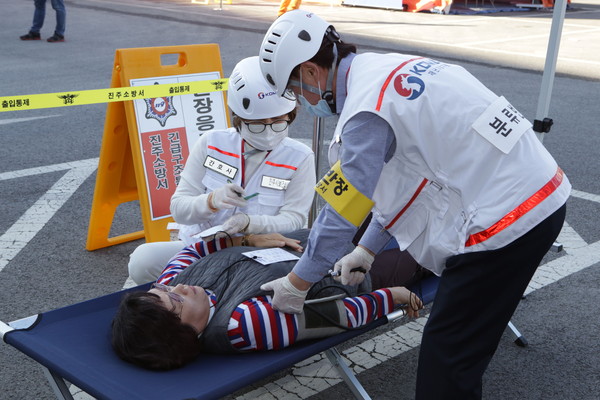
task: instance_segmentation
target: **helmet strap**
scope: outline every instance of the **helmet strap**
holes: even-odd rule
[[[333,93],[333,82],[335,71],[337,67],[338,53],[337,46],[335,42],[333,42],[333,52],[334,58],[330,69],[329,70],[326,85],[325,91],[321,95],[322,99],[326,100],[332,111],[335,113],[336,111],[335,97]]]

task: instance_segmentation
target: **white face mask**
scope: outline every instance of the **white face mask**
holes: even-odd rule
[[[288,136],[288,128],[280,132],[274,132],[270,126],[265,126],[264,132],[258,133],[253,133],[249,131],[247,125],[242,121],[240,128],[240,133],[243,139],[254,148],[264,151],[268,151],[274,149],[284,138]]]

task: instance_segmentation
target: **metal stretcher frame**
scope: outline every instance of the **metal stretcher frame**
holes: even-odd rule
[[[206,354],[182,368],[170,371],[158,372],[146,370],[120,360],[110,347],[110,324],[124,291],[115,293],[6,324],[0,322],[0,331],[4,341],[41,364],[48,380],[58,399],[73,399],[67,385],[68,381],[97,399],[138,399],[142,400],[161,399],[207,399],[223,397],[321,352],[325,352],[355,396],[360,399],[370,398],[335,347],[346,341],[403,316],[403,311],[398,311],[375,321],[362,329],[350,331],[322,339],[302,342],[284,350],[230,355],[220,355]],[[438,283],[438,277],[430,277],[422,281],[414,290],[422,297],[425,304],[433,301]],[[128,290],[147,290],[149,286],[143,285]]]

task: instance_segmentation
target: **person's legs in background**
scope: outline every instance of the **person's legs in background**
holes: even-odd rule
[[[424,329],[419,358],[416,391],[416,400],[431,399],[480,399],[482,395],[482,377],[497,347],[503,333],[536,269],[558,235],[564,221],[566,206],[564,206],[526,234],[503,248],[497,250],[463,254],[448,258],[428,321]]]
[[[46,0],[34,0],[35,10],[34,9],[33,23],[30,32],[37,33],[39,34],[45,20],[45,16]]]
[[[51,0],[52,7],[56,13],[56,25],[54,33],[49,39],[48,37],[48,42],[60,42],[64,41],[64,35],[66,27],[66,11],[63,0]]]
[[[297,9],[301,6],[301,1],[303,0],[291,0],[290,4],[287,10],[288,11],[296,10]]]
[[[280,4],[279,10],[277,15],[278,17],[289,11],[298,9],[301,5],[301,0],[282,0]]]
[[[20,40],[40,40],[41,38],[40,31],[43,25],[45,17],[45,8],[46,0],[34,0],[34,10],[33,21],[32,26],[27,34],[20,36]]]
[[[290,0],[282,0],[280,4],[279,10],[277,15],[278,17],[284,14],[287,10]]]

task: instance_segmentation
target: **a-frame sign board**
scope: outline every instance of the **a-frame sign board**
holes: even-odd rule
[[[142,151],[135,110],[134,101],[108,103],[95,189],[91,210],[86,249],[93,250],[145,237],[147,242],[162,241],[169,241],[169,233],[166,228],[171,219],[168,215],[158,218],[154,216],[148,189],[147,175],[144,170],[144,156],[148,157],[147,150]],[[131,80],[147,78],[178,76],[193,74],[213,73],[219,79],[223,77],[219,46],[214,44],[122,49],[116,51],[111,83],[113,88],[130,86]],[[120,204],[139,200],[143,230],[135,232],[109,237],[116,211]],[[229,125],[224,94],[222,104],[213,104],[213,107],[222,108],[221,112]],[[166,59],[177,60],[169,65],[163,65]],[[165,101],[173,101],[171,97],[163,97]],[[189,150],[185,150],[186,159]]]

